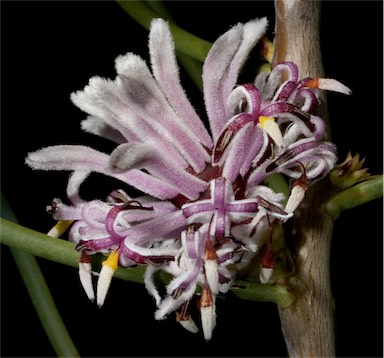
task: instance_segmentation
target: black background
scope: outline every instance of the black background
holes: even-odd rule
[[[100,148],[106,143],[80,131],[79,122],[86,117],[69,100],[70,93],[83,88],[93,75],[114,78],[114,57],[127,52],[135,52],[147,59],[147,31],[137,24],[114,2],[48,1],[38,2],[1,1],[1,90],[2,94],[1,109],[1,178],[2,190],[22,225],[46,233],[53,223],[44,206],[54,197],[65,197],[66,173],[33,171],[23,164],[27,153],[48,145],[69,143],[94,145]],[[104,307],[100,310],[88,301],[80,286],[75,269],[38,258],[59,309],[81,356],[286,356],[285,348],[275,304],[240,301],[228,295],[218,303],[218,323],[210,343],[204,342],[201,334],[194,335],[182,329],[171,318],[160,322],[153,318],[155,304],[142,285],[114,280]],[[324,1],[323,5],[321,39],[326,76],[338,79],[353,90],[352,97],[328,93],[333,139],[337,145],[340,159],[344,159],[348,151],[359,152],[372,173],[382,173],[382,146],[383,14],[382,1]],[[336,223],[331,257],[332,283],[337,311],[337,356],[382,356],[382,238],[382,201],[377,200],[343,214]],[[23,283],[7,247],[1,246],[1,356],[55,356],[54,352],[41,327]],[[273,1],[208,1],[202,2],[172,1],[166,3],[179,24],[187,30],[212,42],[232,25],[258,17],[269,16],[271,36],[274,26]],[[203,112],[201,96],[188,79],[182,78],[195,106]],[[109,190],[105,184],[99,191]]]

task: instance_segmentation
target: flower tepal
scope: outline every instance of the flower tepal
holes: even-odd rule
[[[261,260],[260,282],[266,283],[270,280],[274,265],[274,255],[268,238],[275,221],[284,222],[292,216],[304,197],[307,187],[327,175],[336,162],[335,145],[323,141],[324,121],[314,114],[319,88],[349,93],[347,88],[335,80],[306,78],[300,80],[296,64],[280,63],[269,73],[260,73],[255,80],[244,84],[237,84],[239,72],[252,49],[265,33],[268,21],[264,18],[234,26],[215,41],[203,65],[203,90],[208,126],[199,118],[181,86],[173,41],[167,22],[161,19],[152,20],[149,38],[150,67],[137,55],[129,53],[116,59],[117,76],[113,81],[94,76],[84,90],[71,94],[72,102],[89,115],[82,123],[83,130],[111,140],[117,147],[110,153],[103,153],[87,146],[61,145],[41,149],[28,155],[25,162],[34,169],[71,171],[67,186],[68,202],[55,198],[50,208],[56,221],[71,223],[67,236],[82,253],[79,265],[80,280],[89,298],[103,306],[114,272],[119,267],[146,266],[144,281],[157,306],[155,319],[163,319],[175,311],[177,321],[193,333],[199,329],[190,315],[189,303],[197,298],[205,340],[209,340],[216,323],[216,298],[230,289],[235,279],[237,270],[247,265],[254,255],[264,255]],[[80,187],[93,171],[121,180],[122,185],[104,199],[84,200],[80,194]],[[263,184],[266,178],[276,172],[286,176],[292,183],[289,198]],[[98,253],[108,255],[102,267],[94,294],[91,256]],[[164,294],[155,284],[154,275],[161,269],[172,276]],[[128,195],[130,186],[141,195]],[[50,234],[60,235],[59,224]]]

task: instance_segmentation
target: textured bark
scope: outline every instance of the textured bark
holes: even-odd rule
[[[288,239],[292,245],[293,255],[296,266],[296,274],[287,281],[289,285],[298,298],[294,304],[288,308],[279,308],[280,318],[289,356],[294,357],[335,357],[333,318],[333,301],[330,282],[330,250],[333,227],[333,221],[322,208],[330,191],[327,180],[316,184],[308,190],[304,201],[295,215],[292,236]],[[274,64],[283,61],[293,61],[298,65],[300,77],[324,77],[320,45],[320,1],[306,0],[275,0],[276,22],[276,28]],[[324,94],[319,105],[318,113],[328,124],[326,100]],[[328,130],[326,135],[328,140],[330,135]]]
[[[287,308],[279,308],[280,318],[289,356],[294,357],[335,357],[333,318],[333,301],[330,282],[330,252],[333,223],[332,219],[322,211],[321,199],[327,189],[325,183],[320,183],[310,190],[294,222],[293,243],[297,274],[288,281],[289,286],[298,297],[294,304]]]

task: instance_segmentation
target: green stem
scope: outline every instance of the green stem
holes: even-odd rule
[[[231,289],[231,293],[237,297],[245,300],[267,302],[272,302],[276,303],[279,307],[284,308],[288,307],[296,300],[296,296],[291,292],[288,286],[280,284],[273,285],[257,283],[250,282],[237,280],[235,284]]]
[[[0,234],[1,232],[0,242],[6,245],[29,252],[30,254],[60,263],[69,265],[77,268],[80,256],[80,253],[75,250],[73,244],[65,240],[55,239],[44,234],[27,228],[11,222],[0,217]]]
[[[3,244],[30,252],[34,255],[53,261],[69,265],[77,268],[80,256],[80,253],[75,250],[73,243],[59,239],[52,238],[46,235],[24,227],[1,218],[0,225],[0,239]],[[258,283],[245,281],[238,281],[232,291],[235,296],[246,300],[275,302],[282,307],[287,307],[294,301],[295,297],[284,285],[262,285]],[[139,283],[143,283],[143,276],[145,268],[142,266],[125,269],[120,268],[115,272],[115,277],[128,281]]]
[[[21,274],[36,311],[46,333],[58,357],[80,357],[80,356],[72,340],[58,311],[49,289],[35,257],[32,255],[21,250],[11,247],[11,252],[18,268]]]
[[[368,202],[379,198],[383,196],[383,175],[379,175],[363,182],[355,185],[336,194],[328,201],[326,205],[326,209],[329,214],[335,221],[343,211],[353,208]]]
[[[6,245],[20,249],[28,252],[35,256],[41,257],[49,260],[74,267],[78,267],[80,257],[80,253],[75,250],[75,246],[73,243],[60,239],[56,239],[39,232],[32,230],[11,222],[0,217],[0,242]],[[115,276],[128,281],[143,283],[143,268],[137,267],[138,268],[122,269],[118,269]]]
[[[37,261],[33,255],[15,247],[10,247],[10,250],[29,294],[36,311],[45,331],[58,357],[80,357],[80,356],[71,338],[59,313]],[[16,222],[16,218],[11,210],[4,197],[2,195],[2,215]],[[4,227],[2,224],[0,227],[2,235]]]
[[[175,42],[176,49],[184,53],[203,63],[211,46],[211,43],[200,38],[184,30],[172,22],[168,23]],[[147,29],[149,29],[151,21],[154,18],[159,17],[159,14],[148,5],[141,1],[129,1],[117,0],[118,4],[134,19],[140,24]]]

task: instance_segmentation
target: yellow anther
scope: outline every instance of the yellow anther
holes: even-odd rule
[[[108,256],[107,260],[103,261],[102,264],[102,265],[106,265],[112,269],[112,270],[116,271],[118,267],[118,260],[119,256],[118,251],[114,251]]]
[[[53,226],[47,234],[47,235],[52,237],[55,238],[59,238],[69,227],[73,222],[73,220],[61,220],[57,222],[55,226]]]
[[[259,119],[260,127],[265,130],[272,139],[279,147],[283,146],[283,138],[279,126],[272,117],[260,116]]]
[[[111,253],[108,257],[102,264],[103,266],[100,273],[97,285],[97,304],[99,307],[103,306],[104,302],[110,286],[112,278],[114,274],[118,267],[118,261],[119,255],[117,250]]]
[[[275,122],[275,119],[271,117],[261,116],[259,118],[260,127],[263,128],[264,128],[267,123],[268,126],[267,121],[271,121]]]

